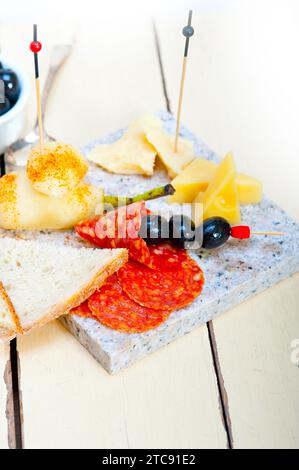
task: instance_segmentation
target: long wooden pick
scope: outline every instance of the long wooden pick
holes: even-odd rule
[[[33,26],[33,40],[30,44],[30,50],[33,52],[34,56],[35,80],[36,93],[37,107],[38,125],[39,129],[39,139],[40,153],[43,153],[44,149],[44,144],[43,127],[41,107],[41,97],[40,90],[39,73],[38,52],[42,49],[42,45],[37,39],[37,26],[35,23]]]
[[[187,63],[189,44],[190,37],[194,34],[194,30],[191,25],[192,15],[192,10],[190,9],[188,17],[188,25],[183,28],[182,32],[186,39],[185,44],[183,62],[181,80],[180,85],[179,98],[177,114],[176,127],[175,139],[174,146],[174,152],[177,152],[178,148],[178,144],[180,125],[181,113],[183,97],[185,80]]]

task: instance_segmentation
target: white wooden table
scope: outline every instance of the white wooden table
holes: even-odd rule
[[[51,448],[212,448],[299,447],[299,367],[291,359],[291,344],[299,335],[299,276],[296,275],[259,295],[115,376],[109,376],[65,329],[57,321],[17,341],[19,393],[13,396],[9,346],[0,346],[0,447]],[[265,1],[243,1],[242,7],[204,9],[193,15],[196,34],[192,37],[182,121],[221,155],[233,148],[239,169],[262,178],[267,193],[298,219],[298,154],[299,67],[291,58],[297,56],[299,10],[294,1]],[[156,38],[149,13],[138,11],[138,18],[129,11],[113,16],[98,10],[93,19],[82,17],[76,24],[77,43],[74,52],[57,78],[49,103],[45,125],[50,134],[75,145],[80,145],[123,126],[139,115],[165,109],[169,101],[171,112],[176,110],[183,43],[181,32],[188,12],[170,7],[170,13],[164,9],[155,13]],[[32,75],[32,58],[26,47],[31,38],[31,20],[26,24],[19,19],[1,24],[0,35],[3,52],[15,59]],[[62,22],[40,20],[39,29],[44,48],[40,55],[42,75],[46,72],[48,53],[54,43],[63,38]],[[28,129],[34,121],[34,89],[28,112]],[[12,358],[14,370],[16,375],[16,358]]]

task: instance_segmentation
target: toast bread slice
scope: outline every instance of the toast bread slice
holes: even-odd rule
[[[80,304],[105,282],[107,278],[121,267],[128,259],[127,249],[104,249],[80,247],[76,248],[69,246],[57,246],[57,244],[9,238],[0,238],[0,293],[0,337],[4,338],[19,334],[26,333],[68,312],[74,307]]]

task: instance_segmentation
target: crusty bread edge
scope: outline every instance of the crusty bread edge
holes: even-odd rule
[[[102,285],[103,285],[106,279],[124,265],[128,260],[128,251],[125,249],[119,249],[119,254],[113,259],[100,269],[87,285],[64,302],[56,305],[51,309],[47,315],[38,321],[24,328],[22,332],[27,333],[36,327],[40,327],[49,322],[69,312],[73,308],[81,304],[89,297]]]
[[[24,333],[20,323],[19,318],[12,303],[10,298],[5,289],[1,281],[0,282],[0,295],[3,299],[6,304],[11,316],[15,326],[15,332],[20,334]]]
[[[5,328],[0,327],[0,342],[7,342],[11,340],[16,337],[16,333]]]

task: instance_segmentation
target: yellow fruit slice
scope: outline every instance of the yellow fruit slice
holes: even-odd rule
[[[208,187],[203,196],[201,193],[194,199],[193,203],[203,203],[203,218],[206,219],[213,216],[220,216],[225,218],[232,224],[236,224],[240,223],[240,212],[236,184],[236,174],[234,162],[232,154],[228,154],[222,161],[218,167]],[[195,220],[195,224],[200,224],[202,220]]]

